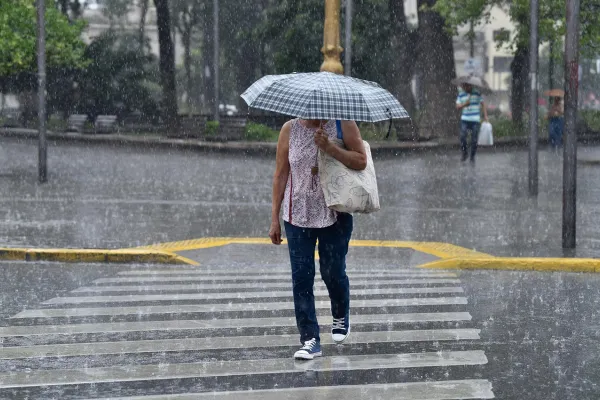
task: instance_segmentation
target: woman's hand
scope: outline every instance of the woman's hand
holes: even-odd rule
[[[323,151],[326,153],[331,143],[330,142],[327,134],[323,129],[319,129],[315,132],[314,137],[315,144]]]
[[[270,227],[269,236],[273,244],[278,245],[282,244],[281,231],[281,226],[279,221],[273,221]]]

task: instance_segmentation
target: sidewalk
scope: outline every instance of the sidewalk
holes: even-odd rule
[[[139,146],[191,150],[206,152],[236,153],[264,155],[274,155],[276,151],[276,142],[210,142],[194,139],[179,139],[157,136],[125,134],[96,134],[62,133],[47,132],[48,140],[67,142],[72,142],[90,144],[105,144],[123,146]],[[369,142],[373,156],[392,155],[407,152],[413,153],[450,150],[459,148],[459,144],[457,138],[442,138],[420,142],[391,140],[387,141]],[[494,140],[494,146],[479,148],[482,152],[510,148],[522,148],[527,146],[528,137],[503,137]],[[0,137],[36,139],[38,135],[36,130],[19,128],[0,128]],[[591,144],[600,143],[600,135],[580,135],[578,139],[580,143]],[[540,137],[539,142],[542,146],[549,142],[546,137]]]

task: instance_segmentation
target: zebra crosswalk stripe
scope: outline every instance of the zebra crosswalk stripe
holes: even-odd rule
[[[244,283],[222,283],[162,284],[157,283],[153,284],[135,285],[101,285],[80,287],[70,293],[85,293],[92,292],[96,293],[111,292],[133,292],[164,291],[175,292],[193,290],[230,290],[256,289],[258,285],[254,282],[248,282]],[[439,285],[451,285],[460,284],[460,280],[456,279],[436,278],[429,279],[352,279],[352,287],[362,286],[366,286],[374,288],[381,286],[387,287],[392,286]],[[260,284],[260,288],[272,290],[291,290],[292,286],[290,281],[284,282],[264,282]],[[325,289],[325,285],[321,282],[315,282],[315,289]]]
[[[52,325],[14,326],[0,327],[0,337],[62,335],[101,333],[120,333],[144,331],[159,331],[163,330],[171,332],[189,330],[235,328],[278,327],[292,327],[297,325],[294,317],[273,317],[271,318],[251,318],[229,319],[197,320],[138,321],[122,322]],[[352,326],[359,326],[369,324],[417,323],[434,322],[453,322],[470,321],[473,317],[467,312],[439,312],[435,313],[409,313],[387,314],[352,314]],[[322,322],[331,318],[330,313],[326,310],[322,310],[317,315],[323,318]]]
[[[276,389],[262,390],[213,392],[205,393],[192,393],[157,395],[95,399],[96,400],[230,400],[304,400],[308,399],[315,400],[331,400],[334,393],[337,399],[368,400],[376,399],[381,400],[445,400],[468,399],[494,399],[491,382],[481,379],[478,380],[467,380],[397,383],[375,384],[357,386],[353,385],[348,385]]]
[[[299,363],[292,359],[268,359],[254,360],[148,365],[133,365],[98,368],[88,368],[73,370],[41,370],[0,374],[0,389],[19,387],[70,385],[141,381],[241,375],[290,374],[311,371],[323,372],[332,371],[346,371],[370,369],[391,369],[429,367],[442,367],[487,364],[487,359],[483,351],[472,350],[470,351],[451,351],[416,353],[352,356],[340,356],[316,358],[309,363]]]
[[[94,281],[95,284],[116,283],[146,283],[157,282],[161,283],[168,282],[196,282],[219,281],[247,281],[254,280],[260,283],[267,281],[285,281],[289,282],[290,278],[289,274],[249,274],[245,275],[217,274],[209,275],[183,275],[161,276],[143,276],[129,277],[101,278]],[[400,272],[380,273],[375,276],[369,273],[362,273],[348,274],[349,278],[381,278],[384,276],[389,278],[412,277],[432,278],[436,277],[441,278],[457,278],[456,273],[444,272],[438,272],[418,271],[416,272]]]
[[[44,302],[42,304],[52,305],[65,304],[108,303],[142,302],[165,301],[204,300],[239,299],[264,298],[291,298],[291,291],[289,292],[255,292],[235,293],[236,292],[221,293],[168,294],[152,295],[120,295],[98,296],[58,297]],[[395,288],[373,289],[364,289],[352,290],[352,296],[364,296],[405,294],[463,293],[463,289],[459,287],[422,287],[420,288]],[[313,292],[314,296],[328,296],[328,290],[317,290]]]
[[[17,346],[0,348],[0,359],[6,360],[23,358],[62,357],[120,354],[192,351],[219,349],[271,348],[278,347],[296,346],[296,335],[265,335],[258,342],[255,336],[246,336],[152,340],[83,343],[71,344],[58,344],[34,346]],[[357,344],[399,342],[470,340],[479,339],[479,329],[437,329],[435,330],[381,331],[373,332],[354,332],[345,344]],[[321,343],[325,345],[333,343],[330,336],[324,335]]]
[[[126,315],[178,314],[187,313],[209,313],[234,311],[265,311],[294,310],[294,302],[265,302],[263,303],[225,303],[189,305],[183,304],[179,305],[126,307],[67,308],[27,310],[15,315],[11,319],[34,318],[75,317],[109,316]],[[466,305],[468,300],[464,297],[430,297],[426,298],[404,298],[369,300],[354,300],[351,305],[356,308],[365,307],[396,307],[450,305]],[[331,303],[326,301],[316,301],[314,306],[318,309],[327,309],[331,308]]]

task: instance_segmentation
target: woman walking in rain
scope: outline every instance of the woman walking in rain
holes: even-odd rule
[[[346,274],[346,257],[353,228],[353,217],[349,214],[336,212],[327,207],[320,181],[316,161],[318,150],[325,152],[351,169],[364,170],[367,163],[366,151],[357,124],[351,120],[338,123],[334,121],[293,119],[282,127],[277,146],[276,167],[273,181],[272,204],[272,220],[269,235],[274,245],[282,244],[280,217],[283,205],[283,217],[291,264],[295,314],[302,346],[293,356],[297,359],[311,359],[322,355],[313,289],[315,273],[315,260],[314,256],[317,240],[320,262],[320,272],[329,293],[333,320],[331,333],[334,343],[343,343],[350,333],[349,311],[350,307],[350,293],[349,280]],[[338,129],[343,132],[344,150],[329,140],[338,137]]]
[[[456,100],[456,107],[461,113],[460,140],[461,145],[462,155],[461,161],[465,161],[469,158],[472,163],[474,163],[478,145],[478,140],[479,130],[481,126],[481,112],[483,108],[484,120],[488,122],[487,110],[483,98],[479,89],[468,83],[463,83]],[[471,149],[469,154],[468,147],[468,132],[471,131]]]

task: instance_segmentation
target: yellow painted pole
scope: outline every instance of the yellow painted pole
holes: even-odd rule
[[[332,73],[343,74],[344,71],[341,63],[340,56],[343,50],[340,44],[340,0],[325,0],[325,13],[324,36],[324,44],[321,51],[324,56],[324,61],[321,67],[321,71],[334,72]]]

